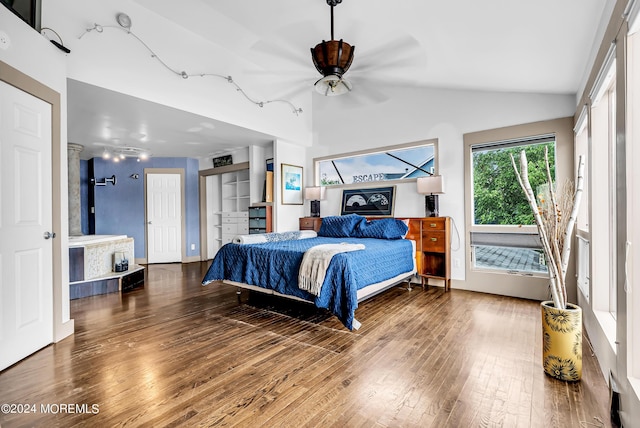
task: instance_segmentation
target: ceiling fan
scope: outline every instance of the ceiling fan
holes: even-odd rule
[[[316,81],[314,85],[316,92],[326,96],[335,96],[344,94],[352,90],[352,84],[343,77],[351,65],[354,57],[355,47],[345,42],[341,38],[338,42],[334,37],[334,7],[342,2],[342,0],[326,0],[331,9],[331,40],[327,41],[323,40],[313,48],[311,48],[311,54],[313,62],[316,68],[324,77]]]
[[[322,77],[310,81],[308,72],[310,63],[300,45],[304,41],[291,38],[291,34],[308,33],[308,28],[315,28],[315,23],[309,21],[292,23],[278,29],[267,38],[257,42],[250,48],[257,55],[277,58],[279,63],[286,68],[278,70],[259,71],[255,73],[269,80],[269,86],[275,89],[280,87],[279,96],[286,98],[296,97],[309,89],[309,85],[313,84],[314,91],[321,96],[317,100],[319,108],[330,108],[337,105],[347,108],[380,103],[389,99],[382,89],[390,84],[408,82],[417,72],[421,72],[426,63],[425,51],[417,40],[408,34],[386,37],[380,30],[380,25],[365,21],[351,21],[349,27],[352,34],[355,30],[356,39],[365,44],[365,48],[359,51],[357,61],[355,57],[355,47],[342,39],[334,40],[334,7],[343,0],[325,0],[331,11],[331,39],[320,43],[310,48],[312,63]],[[349,69],[349,79],[344,78]],[[408,71],[403,73],[402,67]]]

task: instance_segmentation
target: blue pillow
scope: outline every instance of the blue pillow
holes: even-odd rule
[[[351,214],[343,216],[329,216],[323,218],[320,229],[318,233],[319,236],[332,237],[354,237],[359,223],[366,221],[365,217],[355,214]]]
[[[408,231],[408,226],[404,221],[392,218],[385,218],[383,219],[378,219],[370,221],[365,220],[357,225],[356,233],[353,237],[364,238],[391,239],[401,239],[405,237]]]

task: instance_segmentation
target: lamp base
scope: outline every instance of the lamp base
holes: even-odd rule
[[[425,217],[439,217],[438,195],[429,194],[425,196]]]
[[[320,217],[320,201],[318,200],[312,200],[311,202],[310,200],[310,205],[311,217]]]

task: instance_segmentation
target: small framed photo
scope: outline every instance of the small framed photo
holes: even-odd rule
[[[394,206],[395,185],[388,187],[359,189],[347,189],[343,190],[341,208],[341,215],[353,214],[357,214],[365,216],[393,216]]]
[[[214,168],[223,166],[232,165],[233,163],[232,155],[229,154],[224,156],[213,158],[213,166]]]
[[[303,196],[303,169],[301,166],[297,166],[285,164],[281,164],[282,199],[282,205],[301,205],[304,203]]]

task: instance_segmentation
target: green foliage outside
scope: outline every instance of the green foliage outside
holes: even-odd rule
[[[529,177],[533,190],[546,183],[546,175],[544,159],[544,147],[548,147],[552,178],[555,177],[555,142],[548,143],[474,152],[473,157],[474,199],[475,224],[516,225],[531,225],[535,224],[531,209],[518,182],[511,163],[510,154],[513,154],[519,169],[519,153],[524,148],[527,156],[529,171]]]
[[[335,180],[327,179],[325,174],[320,180],[320,185],[323,186],[327,186],[343,184],[338,180]]]

